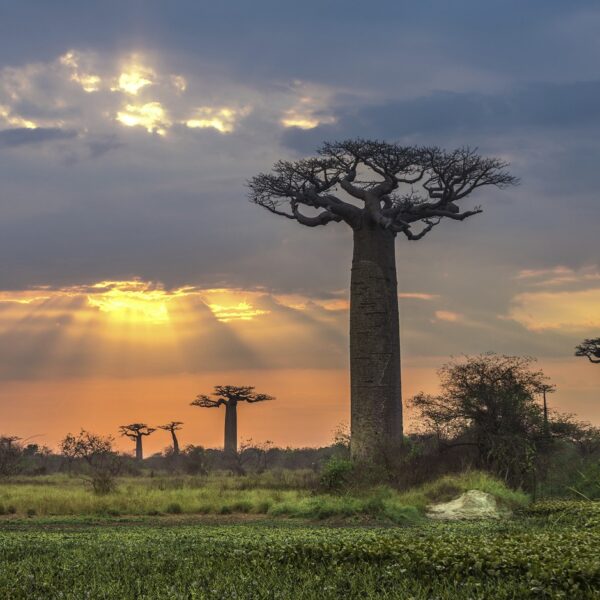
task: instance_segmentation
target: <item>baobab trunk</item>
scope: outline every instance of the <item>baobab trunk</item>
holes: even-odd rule
[[[230,400],[226,404],[225,424],[224,441],[224,452],[230,454],[237,454],[237,402]]]
[[[354,459],[362,461],[379,461],[386,449],[396,448],[402,439],[402,410],[398,303],[395,255],[395,234],[363,219],[363,224],[354,230],[354,245],[351,280],[350,301],[351,432],[351,452]]]
[[[143,460],[142,437],[143,436],[140,436],[136,437],[136,460],[140,460],[139,461]]]
[[[171,430],[173,446],[173,451],[174,455],[178,456],[180,453],[179,445],[177,437],[174,429],[172,430]]]

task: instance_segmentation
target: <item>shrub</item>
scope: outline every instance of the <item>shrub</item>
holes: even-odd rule
[[[349,460],[332,456],[325,464],[322,470],[320,478],[320,486],[324,491],[338,493],[342,491],[350,483],[354,467],[353,463]]]
[[[166,508],[165,512],[169,514],[181,514],[183,511],[181,504],[177,503],[178,502],[174,502],[169,504]]]

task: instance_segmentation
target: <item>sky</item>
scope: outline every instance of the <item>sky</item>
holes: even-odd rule
[[[444,222],[420,242],[397,239],[404,400],[420,391],[436,391],[436,370],[452,357],[489,351],[534,357],[557,386],[550,405],[600,425],[600,368],[573,354],[575,345],[587,337],[600,337],[600,288],[598,166],[600,162],[600,8],[595,1],[371,1],[157,1],[3,0],[0,4],[0,401],[2,432],[54,447],[68,431],[88,430],[117,436],[120,424],[143,421],[152,425],[182,420],[181,442],[216,447],[222,443],[223,411],[188,406],[195,396],[219,384],[254,385],[277,400],[240,408],[240,438],[296,446],[328,444],[349,413],[348,362],[348,296],[352,238],[345,223],[310,229],[271,214],[248,202],[247,180],[279,160],[308,157],[324,142],[360,136],[407,144],[433,144],[448,148],[471,146],[509,162],[521,185],[506,190],[482,189],[472,199],[484,212],[463,222]],[[169,445],[168,433],[159,431],[145,440],[151,452]],[[121,448],[129,450],[129,439],[116,439]]]

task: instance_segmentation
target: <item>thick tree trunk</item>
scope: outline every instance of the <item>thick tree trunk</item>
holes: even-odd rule
[[[143,460],[142,438],[142,437],[143,436],[140,436],[136,437],[136,460]]]
[[[180,454],[180,450],[178,440],[176,434],[174,430],[172,430],[171,433],[172,434],[173,450],[174,455],[178,456]]]
[[[366,223],[354,230],[354,246],[351,281],[350,306],[351,427],[351,453],[354,460],[381,462],[386,451],[395,449],[402,441],[402,412],[398,305],[394,234],[375,225]]]
[[[225,430],[224,449],[227,454],[237,454],[237,402],[230,400],[226,403],[225,426]]]

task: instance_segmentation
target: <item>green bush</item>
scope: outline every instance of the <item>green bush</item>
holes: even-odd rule
[[[331,493],[338,493],[348,486],[352,479],[354,465],[350,460],[334,456],[326,462],[321,472],[320,479],[320,488],[325,491]]]
[[[166,507],[165,512],[169,514],[180,514],[184,511],[183,510],[182,506],[178,503],[176,502],[172,502],[174,503],[171,503]]]

